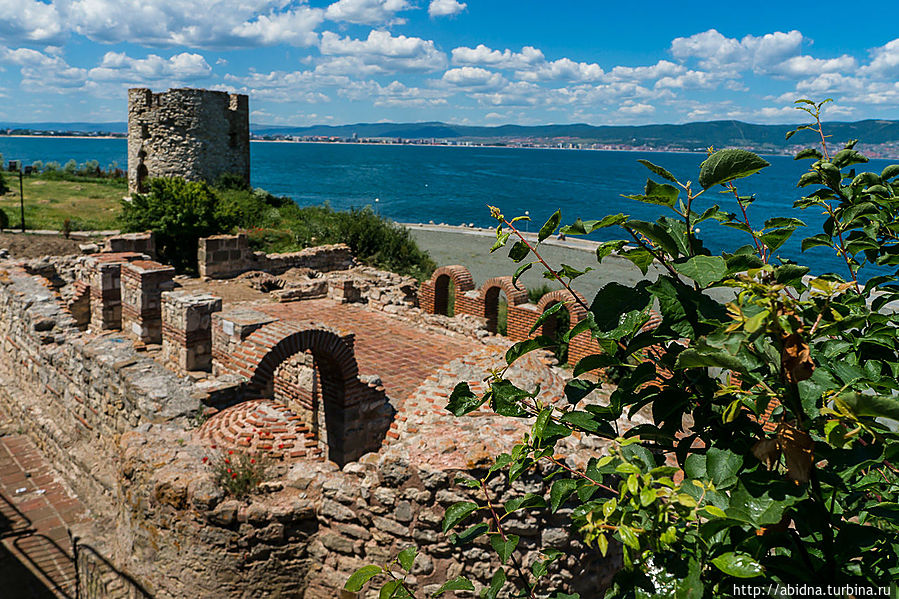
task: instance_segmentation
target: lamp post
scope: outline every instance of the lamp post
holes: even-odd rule
[[[25,224],[24,203],[23,180],[23,170],[21,161],[18,161],[18,165],[20,188],[20,204],[21,232],[24,233],[25,231]]]
[[[529,211],[526,210],[524,214],[527,218],[525,219],[526,227],[526,232],[529,232],[529,221],[530,223],[529,216]]]

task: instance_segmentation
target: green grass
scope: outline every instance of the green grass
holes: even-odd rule
[[[127,181],[123,179],[76,177],[66,180],[57,177],[29,176],[24,179],[25,221],[27,229],[63,230],[66,219],[70,221],[69,230],[97,230],[117,228],[116,220],[120,212],[120,201],[127,193]],[[16,229],[20,222],[20,200],[18,180],[7,173],[6,182],[10,190],[0,197],[0,208],[8,214],[10,226]]]

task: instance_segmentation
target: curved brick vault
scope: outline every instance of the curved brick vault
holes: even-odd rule
[[[386,434],[394,413],[382,386],[366,383],[359,379],[359,372],[353,349],[354,337],[314,323],[277,321],[258,328],[231,349],[228,363],[219,367],[245,375],[250,390],[275,399],[249,405],[240,404],[224,410],[213,419],[204,433],[207,439],[223,439],[229,443],[249,447],[239,439],[255,439],[268,437],[247,436],[247,432],[254,432],[252,421],[270,424],[269,434],[294,436],[266,448],[255,444],[256,449],[277,450],[279,445],[295,444],[301,437],[312,441],[304,442],[303,449],[278,453],[282,457],[314,456],[313,447],[327,448],[327,457],[341,466],[379,448]],[[298,384],[299,377],[293,370],[304,368],[314,372],[307,385]]]

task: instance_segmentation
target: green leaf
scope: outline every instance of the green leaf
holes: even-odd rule
[[[449,541],[454,545],[466,545],[472,542],[477,538],[489,532],[489,525],[483,522],[481,522],[470,527],[461,533],[452,535]]]
[[[545,507],[545,500],[540,496],[533,493],[527,493],[523,496],[514,498],[508,501],[504,505],[505,513],[511,513],[520,509],[523,509],[531,507]]]
[[[518,240],[512,247],[509,252],[509,258],[515,262],[520,262],[527,256],[530,251],[530,249],[524,241]]]
[[[561,213],[558,209],[546,222],[541,228],[538,234],[538,241],[541,242],[554,233],[561,220]]]
[[[505,358],[507,363],[511,364],[524,355],[533,351],[544,348],[556,346],[557,342],[553,337],[541,335],[535,338],[525,340],[515,344],[506,351]]]
[[[432,596],[435,597],[440,595],[448,591],[467,590],[473,591],[475,587],[468,579],[463,576],[459,576],[451,580],[445,582]]]
[[[742,465],[743,460],[741,456],[729,450],[722,450],[715,447],[710,447],[706,453],[706,474],[718,489],[726,489],[737,483],[737,475]]]
[[[639,497],[641,506],[646,507],[652,504],[656,500],[657,496],[657,491],[650,487],[644,487],[640,492]]]
[[[822,233],[804,239],[801,244],[801,251],[805,252],[809,249],[820,246],[831,247],[833,246],[833,241],[829,235]]]
[[[405,549],[400,552],[397,557],[400,566],[407,572],[411,572],[412,567],[417,553],[417,548],[413,546]]]
[[[526,411],[522,408],[520,403],[522,399],[531,396],[528,392],[515,386],[514,384],[507,380],[494,381],[491,385],[491,394],[492,398],[491,407],[496,413],[503,416],[516,417],[523,417],[528,415]]]
[[[665,205],[672,207],[675,205],[679,192],[677,188],[668,184],[660,184],[648,178],[645,188],[645,198],[653,203]]]
[[[639,550],[640,546],[638,538],[630,527],[623,525],[618,527],[618,533],[623,543],[627,546],[635,550]]]
[[[603,420],[597,420],[596,415],[590,412],[576,411],[570,411],[565,413],[561,420],[562,423],[571,425],[581,430],[611,438],[615,437],[614,432],[610,424]]]
[[[402,588],[402,584],[400,580],[389,580],[381,588],[378,595],[379,599],[399,599],[400,597],[405,598],[409,595]]]
[[[356,571],[346,582],[344,589],[350,592],[360,592],[365,584],[370,580],[382,572],[383,570],[380,566],[372,565],[367,565]]]
[[[654,258],[650,252],[641,247],[637,248],[628,249],[622,252],[621,255],[632,262],[644,275],[647,274],[649,265],[654,261]]]
[[[888,166],[884,168],[880,176],[881,179],[885,182],[899,175],[899,164],[894,164]]]
[[[571,495],[577,488],[577,481],[573,479],[558,479],[553,482],[550,492],[550,508],[553,513],[559,509],[567,497]]]
[[[821,159],[823,156],[819,150],[812,148],[807,148],[800,151],[794,156],[794,160],[797,160],[809,158]]]
[[[752,152],[740,149],[726,149],[715,152],[702,163],[699,178],[700,185],[705,189],[737,179],[749,176],[768,166],[768,162]]]
[[[899,399],[858,393],[842,393],[836,400],[846,406],[857,416],[881,417],[899,421]]]
[[[446,409],[451,412],[454,416],[460,417],[478,408],[486,401],[487,397],[479,397],[472,392],[468,384],[464,382],[460,382],[454,388],[450,396]]]
[[[677,183],[676,178],[668,171],[662,167],[656,165],[644,159],[638,159],[637,162],[641,164],[654,173],[664,178],[673,183]]]
[[[713,559],[712,562],[718,569],[728,575],[740,578],[753,578],[762,575],[764,571],[763,567],[748,554],[742,553],[727,552]]]
[[[478,508],[477,504],[473,502],[460,502],[452,505],[446,510],[443,522],[442,531],[446,533]]]
[[[491,545],[499,556],[502,564],[505,564],[515,549],[519,541],[519,536],[511,534],[507,535],[505,541],[500,534],[495,534],[490,537]]]
[[[795,227],[784,227],[762,234],[760,237],[762,242],[770,249],[774,251],[783,245],[795,231]]]
[[[583,374],[594,370],[603,369],[619,363],[618,360],[608,354],[591,354],[578,361],[572,373],[573,377],[578,377]]]
[[[518,267],[513,275],[512,280],[512,285],[517,288],[517,282],[521,276],[535,264],[534,262],[529,262]]]
[[[490,249],[490,254],[497,250],[504,246],[510,236],[510,233],[502,233],[497,236],[497,239],[493,245]]]
[[[847,148],[836,153],[831,160],[832,164],[838,168],[843,168],[850,165],[868,162],[869,159],[856,150]]]
[[[816,172],[809,172],[802,175],[797,183],[797,187],[803,187],[814,184],[822,184],[823,180],[820,174]]]
[[[546,408],[539,413],[532,428],[532,436],[536,439],[542,439],[544,430],[549,419],[552,414],[552,408]]]
[[[483,595],[484,599],[495,599],[506,582],[507,578],[506,574],[503,568],[499,568],[494,574],[489,587],[483,591]]]
[[[557,302],[548,308],[538,317],[528,333],[529,335],[533,335],[549,318],[562,309],[566,307],[564,302]]]
[[[601,263],[604,258],[612,254],[621,250],[627,243],[623,240],[616,240],[612,241],[604,242],[597,245],[596,252],[597,261]]]
[[[674,269],[679,273],[684,275],[694,280],[702,287],[706,287],[713,283],[722,279],[727,274],[727,266],[723,257],[717,256],[694,256],[685,262],[673,265]]]

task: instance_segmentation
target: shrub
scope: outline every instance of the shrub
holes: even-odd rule
[[[225,190],[232,190],[247,191],[251,190],[249,182],[242,176],[237,173],[222,173],[216,180],[213,185],[216,189]]]
[[[235,498],[243,498],[250,494],[265,478],[269,463],[268,459],[262,456],[255,456],[229,450],[216,455],[211,459],[204,457],[203,462],[211,469],[215,483]]]
[[[805,224],[797,218],[772,216],[760,223],[752,221],[751,196],[741,195],[736,182],[769,166],[763,158],[742,149],[711,151],[691,184],[649,161],[640,161],[652,174],[643,191],[627,197],[663,207],[669,213],[650,223],[619,214],[562,226],[558,210],[539,231],[540,242],[559,230],[566,235],[584,235],[601,228],[618,227],[627,239],[601,243],[598,260],[616,251],[644,272],[655,261],[665,272],[631,286],[613,282],[600,289],[579,326],[593,336],[602,351],[581,359],[565,389],[567,409],[541,404],[535,391],[519,388],[496,370],[484,395],[477,397],[463,381],[454,388],[446,408],[459,417],[487,403],[498,415],[535,419],[529,434],[489,469],[459,483],[479,492],[479,500],[453,504],[446,509],[443,531],[473,524],[455,540],[486,537],[505,565],[495,573],[486,595],[495,598],[504,587],[515,586],[522,597],[548,596],[545,573],[562,552],[544,547],[546,559],[525,570],[514,554],[519,539],[508,531],[507,520],[526,518],[518,511],[567,509],[574,529],[603,556],[615,544],[623,551],[623,565],[605,597],[735,597],[747,590],[811,584],[822,596],[827,588],[866,587],[854,596],[881,594],[899,578],[899,436],[899,315],[887,305],[899,299],[899,241],[893,231],[899,215],[899,164],[877,172],[855,172],[867,159],[849,143],[837,152],[828,146],[820,120],[821,105],[802,100],[799,107],[812,115],[821,144],[795,155],[812,163],[798,183],[811,191],[794,206],[824,211],[828,218],[822,231],[803,240],[802,249],[824,246],[843,258],[846,274],[811,275],[810,268],[778,256],[779,247]],[[550,492],[511,498],[497,511],[490,480],[501,475],[514,480],[540,463],[549,469]],[[696,225],[710,219],[743,233],[748,243],[714,255],[703,243]],[[610,449],[579,468],[556,443],[574,433],[604,439]],[[509,255],[516,261],[541,253],[495,208],[492,215],[511,231],[498,230],[498,247],[516,238]],[[584,400],[604,384],[591,375],[611,366],[624,371],[605,404]],[[553,341],[540,337],[515,344],[505,355],[508,363]],[[641,409],[651,421],[620,431],[618,420]],[[546,273],[566,287],[581,274],[563,268]],[[713,191],[726,191],[733,213],[709,201]],[[378,565],[351,579],[354,587],[386,570]],[[714,288],[733,291],[728,299],[717,300],[706,293]],[[662,319],[658,326],[644,331],[656,306]],[[872,264],[879,267],[866,282],[861,272]],[[462,577],[451,588],[475,588]]]
[[[0,171],[0,195],[6,194],[9,190],[7,185],[1,168]],[[0,161],[0,165],[2,165],[2,161]]]
[[[232,204],[221,202],[205,183],[187,182],[182,179],[153,179],[148,182],[149,193],[145,194],[135,194],[130,201],[122,201],[121,230],[128,232],[151,230],[155,233],[158,253],[161,260],[173,266],[180,272],[195,272],[197,267],[197,248],[199,238],[221,233],[234,227],[240,220]]]
[[[0,231],[4,230],[9,228],[10,223],[9,222],[9,217],[4,210],[0,209]]]

